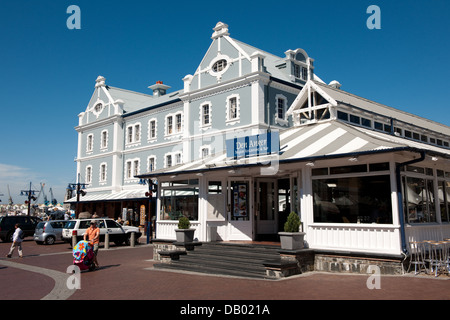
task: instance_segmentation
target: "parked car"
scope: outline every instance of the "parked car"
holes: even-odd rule
[[[21,229],[24,233],[25,237],[29,236],[33,236],[36,227],[38,223],[42,221],[39,217],[26,216],[4,216],[0,218],[0,239],[5,242],[12,242],[13,235],[15,231],[15,224],[19,223]]]
[[[34,235],[34,239],[37,244],[44,244],[51,245],[55,243],[55,241],[62,241],[62,231],[67,221],[65,220],[52,220],[48,221],[42,221],[37,224]]]
[[[108,218],[97,218],[93,219],[77,219],[69,220],[64,227],[62,232],[62,236],[64,241],[70,243],[72,242],[72,235],[76,235],[77,239],[77,242],[83,239],[83,235],[90,226],[91,221],[96,221],[98,226],[100,230],[100,242],[104,242],[105,234],[108,233],[110,242],[114,242],[116,245],[120,245],[124,243],[130,244],[131,234],[135,232],[135,237],[136,241],[142,234],[138,227],[126,226],[122,226],[112,219]]]

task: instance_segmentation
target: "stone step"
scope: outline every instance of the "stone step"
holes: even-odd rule
[[[278,246],[264,246],[224,244],[213,244],[205,243],[197,247],[192,251],[188,251],[186,255],[180,256],[180,260],[175,260],[170,263],[155,264],[154,267],[160,269],[180,270],[187,271],[221,275],[237,276],[266,279],[266,273],[264,265],[265,261],[271,260],[279,258]]]

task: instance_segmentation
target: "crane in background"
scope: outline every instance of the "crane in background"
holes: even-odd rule
[[[9,196],[8,201],[8,203],[11,207],[14,203],[11,196],[10,191],[9,185],[7,185],[8,191],[8,198]]]
[[[53,204],[55,206],[57,204],[57,200],[55,199],[53,195],[52,188],[49,189],[49,190],[51,198],[51,204]]]

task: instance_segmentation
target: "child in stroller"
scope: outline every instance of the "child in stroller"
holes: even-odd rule
[[[77,266],[82,270],[87,270],[91,271],[95,270],[95,268],[93,246],[90,242],[82,240],[83,241],[79,241],[73,249],[73,258],[74,256],[73,264]]]

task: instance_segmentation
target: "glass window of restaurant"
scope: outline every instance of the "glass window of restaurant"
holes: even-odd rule
[[[331,223],[365,223],[392,224],[391,188],[390,184],[389,163],[377,163],[373,164],[362,164],[347,166],[312,169],[313,182],[314,222]]]
[[[438,222],[437,217],[437,210],[439,209],[441,222],[448,223],[450,218],[450,173],[437,169],[435,174],[434,169],[415,166],[407,166],[403,170],[402,175],[403,195],[405,219],[407,223],[433,223]],[[435,190],[435,181],[438,184]],[[437,189],[438,195],[434,194]],[[439,208],[437,201],[439,198]]]
[[[438,194],[440,206],[441,220],[444,223],[450,223],[450,172],[445,172],[442,170],[437,170],[438,186]]]
[[[161,182],[161,203],[160,220],[178,220],[181,216],[185,216],[190,220],[198,220],[198,202],[199,186],[198,179],[192,179],[188,180],[182,180],[166,182]]]

